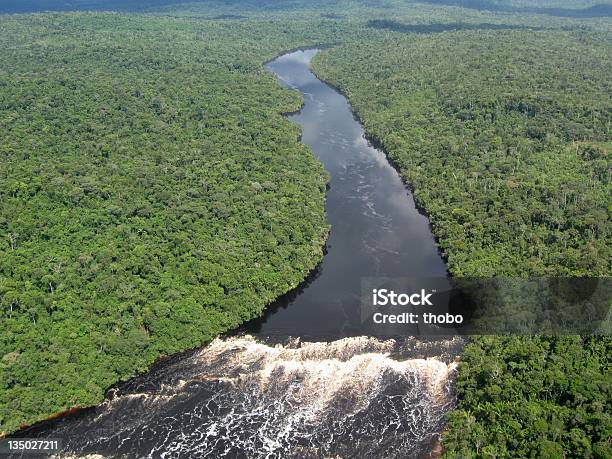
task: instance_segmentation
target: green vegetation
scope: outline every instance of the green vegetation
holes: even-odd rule
[[[268,41],[248,37],[246,28],[137,16],[74,14],[0,18],[0,126],[0,431],[9,431],[71,406],[97,403],[110,385],[148,367],[157,356],[195,347],[261,313],[264,306],[299,283],[322,257],[322,246],[328,230],[323,210],[327,173],[306,147],[298,142],[299,129],[281,116],[300,107],[299,95],[282,89],[261,64],[286,46],[285,34],[263,29]],[[296,31],[296,42],[314,40]]]
[[[196,346],[262,312],[263,306],[298,283],[319,260],[327,228],[323,212],[325,172],[297,140],[298,130],[280,116],[299,107],[297,96],[281,89],[260,64],[286,49],[323,43],[340,45],[317,56],[316,73],[346,92],[369,134],[379,141],[414,189],[415,198],[426,211],[454,276],[609,275],[610,271],[610,25],[608,19],[568,19],[567,9],[591,7],[607,1],[521,0],[471,2],[472,9],[448,7],[452,0],[430,5],[399,0],[312,2],[292,1],[204,2],[75,0],[68,8],[121,7],[177,17],[103,14],[54,14],[0,17],[0,308],[0,431],[8,431],[74,405],[95,404],[109,385],[144,369],[158,356]],[[610,339],[557,338],[479,338],[467,346],[458,377],[459,408],[450,417],[444,442],[447,457],[610,457]],[[24,7],[24,2],[8,2],[4,11]],[[534,8],[565,10],[530,15]],[[504,14],[481,11],[492,4]]]
[[[352,43],[326,51],[314,59],[317,74],[346,92],[367,130],[382,146],[414,189],[415,198],[427,211],[452,273],[457,276],[608,276],[610,272],[610,158],[611,70],[609,34],[600,33],[512,30],[472,30],[429,35],[389,33],[380,40]],[[610,361],[612,342],[609,338],[484,337],[473,340],[465,349],[457,379],[459,406],[449,417],[444,443],[446,457],[611,457],[611,384]]]
[[[592,152],[584,141],[604,141],[610,138],[610,47],[603,36],[578,33],[518,30],[504,31],[483,30],[432,35],[392,34],[383,39],[339,46],[316,57],[314,65],[318,75],[347,92],[368,133],[378,140],[413,188],[416,200],[426,209],[451,271],[455,276],[530,275],[607,275],[610,271],[609,219],[610,163],[605,153]]]
[[[446,457],[536,457],[553,459],[563,457],[590,458],[609,458],[612,452],[610,443],[612,423],[611,416],[612,387],[610,370],[612,342],[609,338],[583,338],[572,336],[559,338],[523,337],[481,337],[465,348],[457,381],[457,392],[460,399],[459,409],[450,414],[444,441]]]

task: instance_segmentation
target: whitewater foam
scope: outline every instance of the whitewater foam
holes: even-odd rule
[[[413,457],[437,440],[441,431],[444,414],[454,405],[452,382],[457,363],[436,358],[403,358],[405,354],[424,347],[431,352],[456,345],[452,340],[424,343],[413,340],[379,340],[369,337],[347,338],[331,342],[303,342],[294,338],[283,344],[269,345],[248,335],[224,339],[216,339],[208,346],[156,370],[146,382],[138,382],[112,392],[107,400],[90,415],[61,423],[56,430],[46,434],[70,439],[65,444],[65,454],[109,454],[115,457],[153,457],[176,458],[188,456],[217,458],[221,457],[312,458],[335,457]]]

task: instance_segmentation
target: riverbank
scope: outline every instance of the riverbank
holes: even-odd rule
[[[328,232],[324,209],[327,175],[312,153],[296,140],[298,130],[280,115],[297,109],[302,101],[261,71],[261,62],[274,51],[291,44],[279,39],[263,49],[244,30],[235,30],[229,37],[222,24],[205,23],[214,51],[200,39],[202,23],[137,15],[73,13],[0,16],[4,34],[3,116],[7,121],[3,145],[11,145],[3,160],[1,224],[8,237],[0,237],[0,298],[4,306],[0,312],[0,380],[8,382],[0,390],[0,431],[9,432],[75,406],[88,406],[101,402],[109,386],[145,371],[159,357],[197,347],[255,317],[280,296],[297,286],[320,262]],[[23,107],[23,90],[33,102]],[[37,40],[45,41],[45,46],[32,45]]]

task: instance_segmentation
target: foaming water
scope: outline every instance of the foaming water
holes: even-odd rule
[[[452,383],[461,339],[374,338],[362,325],[360,305],[361,279],[370,276],[446,277],[446,268],[438,252],[426,218],[419,213],[396,171],[390,166],[382,152],[369,145],[345,98],[315,77],[307,67],[316,50],[283,55],[268,66],[287,86],[301,91],[304,97],[304,110],[290,118],[302,126],[303,138],[331,174],[331,182],[327,197],[327,215],[332,228],[325,257],[315,277],[300,290],[271,306],[263,317],[242,328],[248,334],[214,341],[209,346],[160,362],[148,372],[110,390],[102,405],[23,430],[17,436],[63,439],[62,457],[181,458],[395,458],[428,457],[434,442],[439,438],[445,413],[454,406]]]
[[[442,428],[443,415],[453,406],[452,380],[456,364],[451,358],[460,343],[456,340],[444,340],[428,343],[411,340],[379,340],[367,337],[351,337],[327,343],[290,340],[286,344],[268,345],[249,335],[225,339],[218,339],[205,348],[165,365],[112,391],[104,404],[79,415],[54,421],[44,431],[64,440],[64,451],[59,457],[84,457],[93,453],[107,457],[133,457],[164,458],[194,457],[213,458],[226,457],[285,458],[417,457],[436,440]],[[429,358],[433,353],[444,357]]]

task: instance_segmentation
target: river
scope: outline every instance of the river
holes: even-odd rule
[[[304,108],[289,119],[302,127],[302,137],[331,175],[326,205],[331,231],[324,260],[305,284],[270,307],[262,318],[250,322],[233,335],[217,339],[207,346],[158,363],[148,372],[109,391],[103,404],[56,420],[41,423],[16,435],[63,439],[63,457],[83,456],[172,458],[195,457],[343,458],[362,457],[428,457],[443,427],[443,416],[454,404],[452,382],[462,341],[458,338],[424,338],[364,335],[363,318],[360,310],[362,279],[379,276],[445,278],[448,272],[438,252],[426,218],[419,213],[407,188],[382,152],[369,144],[345,97],[319,80],[309,69],[310,61],[319,50],[304,50],[283,55],[266,66],[286,87],[302,92]]]

